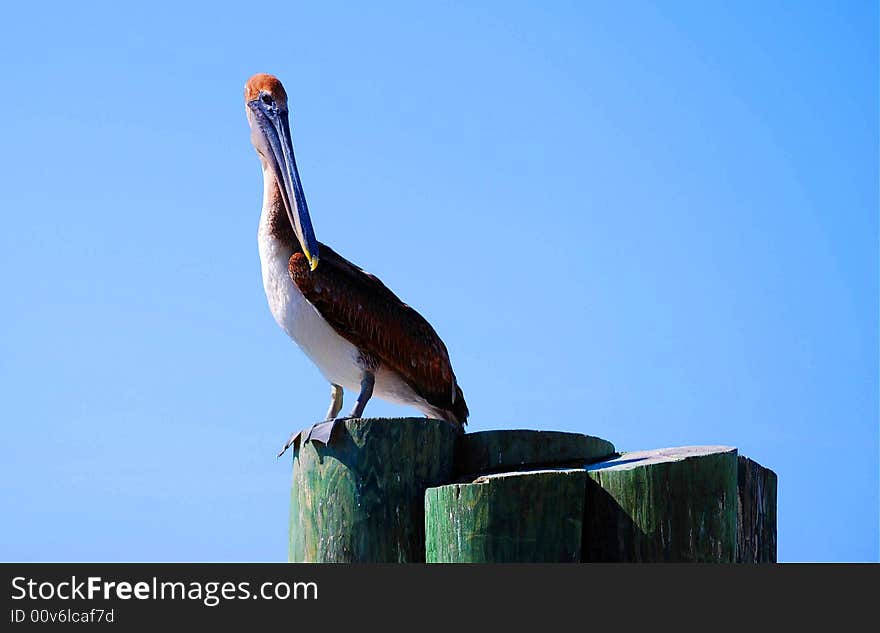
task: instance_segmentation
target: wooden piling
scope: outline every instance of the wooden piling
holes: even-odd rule
[[[731,447],[709,446],[705,447],[685,447],[626,453],[612,460],[588,466],[584,542],[585,562],[734,562],[736,549],[737,483],[737,450]]]
[[[777,563],[777,519],[776,515],[777,477],[773,471],[744,456],[738,456],[738,497],[736,561],[740,563]]]
[[[586,473],[582,468],[505,473],[483,476],[468,484],[455,484],[428,489],[425,499],[426,515],[426,560],[433,563],[580,562],[582,557],[582,521],[584,514],[584,492]]]
[[[428,562],[580,562],[582,558],[582,526],[587,475],[583,466],[614,454],[614,446],[606,440],[576,433],[526,430],[503,430],[467,434],[460,440],[456,458],[458,483],[429,489],[425,494],[426,558]]]
[[[292,562],[421,562],[425,561],[424,508],[425,489],[452,481],[454,469],[454,448],[459,435],[448,422],[423,418],[402,418],[398,419],[353,419],[337,422],[327,443],[307,441],[297,445],[294,451],[288,558]]]
[[[531,469],[477,476],[473,481],[432,488],[426,492],[427,562],[732,562],[736,559],[738,490],[737,451],[731,447],[683,447],[628,453],[577,468],[565,467]]]
[[[460,435],[447,422],[418,418],[348,420],[318,427],[295,442],[290,513],[289,561],[305,562],[776,562],[776,474],[726,446],[684,447],[618,454],[610,442],[586,435],[546,431],[489,431]]]

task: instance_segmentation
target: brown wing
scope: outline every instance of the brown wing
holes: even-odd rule
[[[361,350],[376,357],[381,363],[404,379],[414,391],[434,407],[451,413],[459,424],[465,424],[468,413],[463,394],[457,384],[445,345],[429,323],[415,310],[403,302],[375,276],[362,270],[325,245],[320,243],[320,265],[312,272],[303,253],[296,253],[289,259],[289,274],[306,299],[313,305],[336,332]]]

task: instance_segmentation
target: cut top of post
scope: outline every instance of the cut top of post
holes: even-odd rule
[[[586,470],[591,471],[601,470],[606,471],[619,471],[662,463],[681,461],[691,458],[702,457],[713,454],[736,452],[736,447],[718,445],[714,446],[690,446],[656,449],[623,453],[611,459],[586,465]]]
[[[615,449],[612,443],[600,438],[582,434],[554,431],[522,430],[497,430],[468,433],[461,437],[456,450],[456,474],[461,479],[474,478],[483,474],[516,470],[531,470],[542,467],[580,466],[615,456]]]

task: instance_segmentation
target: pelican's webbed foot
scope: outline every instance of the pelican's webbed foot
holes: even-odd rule
[[[375,379],[374,372],[365,371],[361,383],[361,390],[351,414],[346,417],[337,417],[343,405],[343,387],[331,382],[331,401],[325,422],[314,424],[311,428],[293,433],[284,444],[277,456],[279,458],[292,446],[298,442],[317,441],[325,444],[329,442],[336,424],[352,418],[360,418],[367,403],[372,395]]]
[[[280,458],[289,448],[297,443],[302,432],[303,431],[297,431],[292,433],[282,447],[281,451],[277,454],[276,458]]]

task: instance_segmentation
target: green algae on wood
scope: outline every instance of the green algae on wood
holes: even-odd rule
[[[738,456],[738,496],[736,561],[740,563],[777,563],[777,476],[773,471],[744,456]]]
[[[426,488],[450,482],[453,477],[454,448],[459,433],[446,421],[421,418],[395,419],[351,419],[338,422],[327,445],[316,442],[304,442],[294,451],[291,496],[288,558],[292,562],[424,562],[424,496]]]
[[[584,561],[607,562],[734,562],[736,555],[737,489],[737,450],[731,447],[710,446],[706,447],[685,447],[626,453],[614,459],[588,466],[584,542]]]
[[[426,560],[431,563],[580,562],[586,473],[582,468],[508,473],[483,476],[471,483],[454,484],[427,489],[425,497]]]
[[[493,430],[466,434],[462,436],[456,451],[456,471],[459,476],[515,470],[521,467],[568,463],[581,465],[607,458],[616,453],[613,444],[603,439],[582,434],[553,431],[523,430]]]

